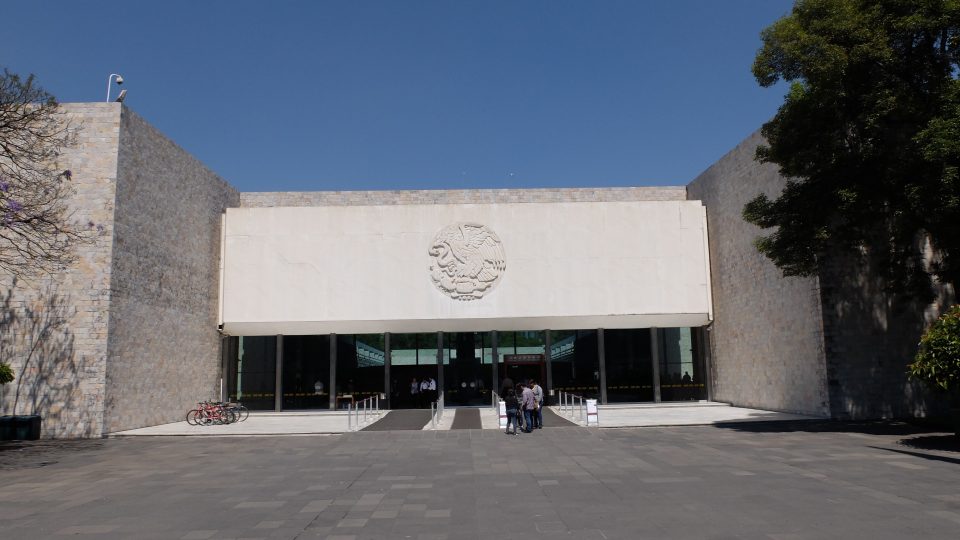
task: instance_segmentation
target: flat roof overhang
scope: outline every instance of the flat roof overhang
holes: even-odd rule
[[[222,329],[225,334],[242,336],[351,334],[405,333],[498,331],[560,330],[615,329],[660,327],[667,328],[704,326],[710,322],[706,313],[696,314],[659,314],[565,317],[555,317],[443,319],[339,321],[291,321],[225,322]]]

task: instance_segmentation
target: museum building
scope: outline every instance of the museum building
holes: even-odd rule
[[[5,315],[0,324],[0,355],[13,365],[18,380],[2,389],[3,412],[44,416],[44,437],[96,437],[122,430],[176,421],[199,399],[222,396],[261,410],[330,409],[378,394],[389,408],[423,407],[423,397],[410,394],[413,381],[434,379],[448,406],[489,404],[504,377],[538,379],[553,401],[560,390],[598,399],[602,404],[704,400],[833,418],[866,418],[924,415],[936,406],[921,388],[906,379],[903,367],[923,325],[953,293],[949,291],[915,317],[883,308],[884,296],[847,261],[837,261],[836,272],[807,278],[786,278],[751,245],[760,231],[739,218],[744,203],[761,191],[774,196],[785,184],[775,169],[751,159],[761,137],[755,133],[685,187],[332,192],[240,193],[121,103],[63,104],[63,118],[76,129],[76,141],[56,166],[72,170],[74,219],[87,227],[92,241],[80,245],[76,262],[62,273],[29,282],[0,275]]]

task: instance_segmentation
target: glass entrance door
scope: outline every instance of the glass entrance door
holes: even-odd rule
[[[489,405],[491,401],[490,391],[492,387],[492,359],[490,345],[490,334],[486,332],[464,332],[444,334],[444,392],[445,406],[470,406]]]

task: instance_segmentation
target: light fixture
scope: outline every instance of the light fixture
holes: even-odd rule
[[[119,94],[115,100],[115,102],[117,102],[122,103],[124,100],[127,93],[127,89],[123,89]]]
[[[107,93],[106,102],[110,102],[111,84],[113,78],[115,77],[118,85],[123,85],[123,77],[118,74],[111,74],[108,76],[107,89]]]

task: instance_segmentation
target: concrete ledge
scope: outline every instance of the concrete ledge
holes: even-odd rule
[[[346,411],[292,411],[288,412],[252,412],[246,421],[227,425],[191,426],[184,421],[110,433],[107,437],[150,436],[235,436],[336,434],[348,432],[348,420]]]
[[[659,404],[655,407],[648,404],[638,404],[634,406],[619,405],[615,406],[604,405],[598,407],[600,428],[669,426],[706,425],[729,423],[798,420],[820,420],[824,418],[731,406],[723,403],[698,402],[691,404]],[[554,408],[555,412],[559,413],[558,409]]]

